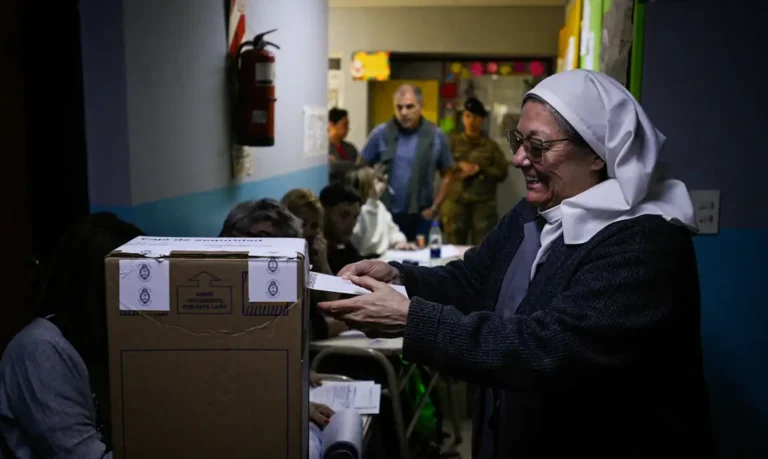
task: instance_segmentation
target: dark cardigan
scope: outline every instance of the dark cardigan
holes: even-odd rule
[[[435,269],[396,264],[411,299],[403,343],[404,359],[425,364],[440,372],[479,385],[501,390],[501,401],[497,426],[497,458],[548,458],[563,454],[584,454],[594,457],[663,457],[679,453],[684,457],[704,457],[710,453],[709,409],[703,376],[700,337],[700,300],[697,268],[690,232],[657,216],[643,216],[609,225],[583,245],[565,245],[561,236],[540,268],[514,318],[506,321],[493,313],[503,277],[523,238],[523,225],[536,216],[530,205],[522,200],[477,247],[468,251],[463,259]],[[475,425],[475,438],[481,430]]]

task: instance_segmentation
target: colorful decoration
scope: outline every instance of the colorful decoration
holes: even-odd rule
[[[527,72],[526,63],[524,62],[514,62],[512,66],[513,72],[518,73],[525,73]]]
[[[462,69],[462,73],[461,75],[462,79],[470,79],[472,78],[472,74],[469,69],[465,68]]]
[[[353,54],[351,69],[351,75],[354,80],[372,80],[381,81],[388,80],[391,74],[390,63],[390,53],[385,51],[371,52],[366,52],[360,51]]]
[[[485,71],[484,66],[481,62],[473,62],[470,66],[470,70],[472,74],[476,76],[480,76],[483,75],[484,71]]]
[[[455,129],[456,125],[455,121],[453,117],[448,117],[440,119],[439,125],[441,129],[444,133],[449,134],[453,133]]]
[[[444,78],[446,82],[453,82],[455,78],[455,73],[452,72],[448,72],[445,76],[445,78]]]
[[[534,61],[529,64],[528,71],[535,77],[541,76],[544,72],[545,70],[544,66],[541,62],[537,61]]]
[[[455,74],[459,73],[463,70],[463,66],[461,63],[457,62],[456,62],[451,65],[451,72]]]
[[[512,71],[512,70],[511,66],[505,64],[500,67],[500,73],[503,75],[509,75]]]
[[[495,74],[497,73],[499,69],[499,65],[495,62],[488,62],[486,66],[487,72],[491,74]]]
[[[457,97],[457,87],[456,83],[447,83],[442,85],[441,90],[441,97],[445,99],[449,99]]]

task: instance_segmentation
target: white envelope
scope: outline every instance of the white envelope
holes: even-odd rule
[[[358,295],[371,293],[370,291],[354,284],[350,281],[339,277],[314,272],[310,272],[307,286],[309,289],[354,295]],[[405,286],[389,284],[389,285],[407,298],[409,298]]]

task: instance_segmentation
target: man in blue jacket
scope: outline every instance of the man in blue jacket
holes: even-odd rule
[[[420,88],[410,85],[403,85],[394,93],[394,107],[395,111],[393,119],[376,127],[372,132],[361,153],[361,162],[371,165],[381,164],[389,182],[388,190],[380,197],[392,214],[395,222],[410,241],[414,240],[418,234],[426,235],[429,231],[431,221],[435,218],[448,186],[453,159],[447,136],[433,123],[422,116],[422,93]],[[434,197],[434,181],[437,171],[442,178],[439,190]]]

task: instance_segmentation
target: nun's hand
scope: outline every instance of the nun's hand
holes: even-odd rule
[[[400,273],[398,269],[391,265],[383,261],[377,260],[363,260],[346,266],[339,271],[338,276],[349,280],[353,277],[361,277],[366,276],[381,282],[393,284],[400,284]]]
[[[371,291],[373,293],[357,296],[349,299],[336,301],[319,303],[317,307],[324,313],[344,321],[353,329],[361,330],[369,336],[395,337],[403,334],[410,304],[410,300],[385,283],[366,277],[351,276],[349,279],[355,284]]]

